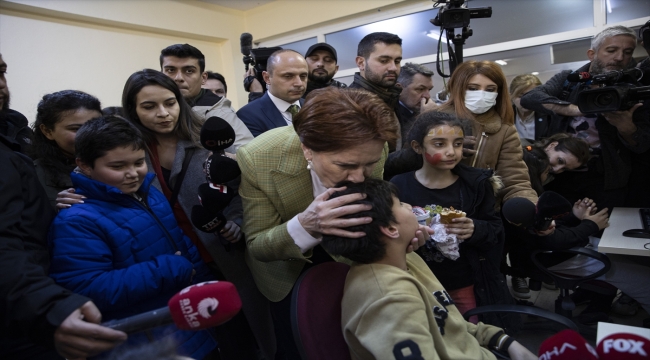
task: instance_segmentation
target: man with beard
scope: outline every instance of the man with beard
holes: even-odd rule
[[[405,142],[407,138],[408,132],[416,117],[420,112],[428,110],[431,105],[435,106],[435,102],[431,100],[430,92],[433,88],[433,71],[424,66],[413,63],[406,63],[401,68],[397,83],[402,89],[399,99],[399,104],[396,113],[400,122],[402,141]]]
[[[271,129],[292,124],[292,120],[302,105],[302,98],[307,86],[308,66],[305,57],[293,50],[286,49],[276,51],[267,59],[267,70],[262,73],[268,89],[261,98],[248,103],[237,112],[237,116],[244,122],[250,131],[255,137]]]
[[[236,115],[231,106],[231,102],[225,96],[219,96],[207,89],[202,88],[208,78],[205,68],[205,58],[200,50],[188,44],[174,44],[162,50],[159,59],[162,72],[176,82],[184,98],[192,108],[197,115],[204,119],[216,116],[226,120],[234,130],[236,136],[234,144],[225,151],[234,155],[237,148],[251,141],[253,137],[246,127]]]
[[[307,88],[303,98],[306,98],[309,93],[313,90],[323,88],[327,86],[333,86],[341,88],[347,87],[347,85],[333,79],[334,76],[340,67],[337,64],[337,52],[333,47],[325,43],[317,43],[310,47],[305,54],[305,58],[307,62],[309,70]]]
[[[396,86],[397,81],[400,71],[400,63],[402,59],[402,39],[396,35],[384,32],[376,32],[367,35],[360,41],[357,52],[356,63],[360,71],[355,73],[353,82],[349,88],[361,88],[371,92],[379,96],[392,109],[396,109],[398,104],[401,88]]]
[[[575,71],[563,71],[556,75],[543,85],[532,90],[521,98],[521,105],[528,109],[552,115],[550,124],[549,135],[564,131],[586,140],[590,145],[593,156],[583,171],[568,171],[558,175],[546,188],[560,193],[571,201],[588,197],[594,200],[601,209],[606,207],[611,209],[616,206],[646,206],[650,204],[638,204],[639,193],[647,192],[647,187],[641,184],[647,180],[648,175],[643,162],[648,163],[647,152],[650,148],[650,130],[649,105],[636,104],[628,110],[610,112],[595,114],[582,114],[576,104],[578,95],[582,91],[595,87],[589,82],[569,82],[569,75],[584,72],[594,75],[623,70],[630,66],[636,43],[636,35],[634,31],[622,26],[614,26],[604,30],[592,39],[591,47],[586,54],[591,61]]]
[[[24,154],[29,154],[31,147],[33,137],[33,133],[28,124],[28,120],[20,113],[14,110],[9,109],[10,101],[10,94],[5,76],[7,70],[7,66],[0,53],[0,133],[18,143],[21,147],[20,151]]]

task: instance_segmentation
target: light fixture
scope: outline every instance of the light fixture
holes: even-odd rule
[[[503,60],[497,60],[494,62],[502,66],[508,65],[507,64],[507,62]]]
[[[534,71],[536,72],[531,72],[531,74],[537,76],[535,75],[539,75],[539,72],[538,72]]]

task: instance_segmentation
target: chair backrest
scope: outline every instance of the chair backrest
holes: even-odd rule
[[[602,263],[603,267],[599,270],[589,275],[580,277],[573,275],[563,274],[559,271],[552,271],[545,267],[538,259],[538,255],[545,253],[545,250],[536,250],[532,252],[531,257],[532,262],[545,277],[552,279],[559,288],[564,289],[573,289],[582,283],[592,280],[609,271],[611,264],[610,260],[606,255],[593,250],[582,247],[576,247],[568,249],[554,251],[554,253],[564,253],[576,255],[580,255],[594,259]]]
[[[350,267],[346,264],[334,262],[326,262],[308,269],[297,281],[292,292],[291,319],[294,339],[303,360],[318,360],[335,359],[346,360],[351,359],[349,349],[343,337],[341,321],[341,303],[346,276]]]

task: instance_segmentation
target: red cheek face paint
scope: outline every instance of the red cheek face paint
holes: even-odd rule
[[[433,156],[428,153],[425,153],[425,158],[428,163],[432,165],[436,165],[441,161],[442,155],[439,153],[434,154]]]

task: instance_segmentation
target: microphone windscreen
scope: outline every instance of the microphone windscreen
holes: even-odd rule
[[[578,359],[583,360],[595,360],[599,359],[595,349],[578,333],[572,330],[567,329],[556,334],[545,340],[540,346],[538,354],[540,360],[574,360]]]
[[[206,172],[208,181],[217,184],[224,184],[237,178],[241,173],[238,163],[234,160],[226,156],[218,154],[214,154],[208,158],[206,162]]]
[[[588,72],[581,72],[579,73],[570,73],[567,77],[567,81],[572,82],[585,82],[591,79],[591,74]]]
[[[224,210],[237,193],[234,190],[224,185],[205,183],[198,186],[198,195],[201,205],[211,212],[216,213]]]
[[[599,359],[610,360],[629,360],[646,359],[650,358],[649,354],[650,350],[650,340],[644,337],[630,333],[615,333],[604,338],[598,343],[597,350],[597,354],[599,355]]]
[[[551,225],[552,221],[565,215],[572,211],[573,205],[561,195],[552,191],[546,191],[538,198],[537,211],[535,218],[534,228],[539,231],[546,231]]]
[[[194,226],[198,229],[204,232],[210,233],[214,233],[220,231],[225,225],[227,221],[223,214],[220,212],[210,214],[206,209],[199,205],[195,205],[192,209],[191,214],[191,221]]]
[[[208,328],[222,324],[234,317],[241,309],[242,303],[235,286],[232,283],[224,281],[211,281],[201,283],[187,287],[175,295],[169,300],[168,305],[173,321],[178,328],[185,330],[199,330]]]
[[[242,33],[240,37],[240,49],[242,54],[246,56],[250,55],[250,54],[252,47],[253,36],[249,33]]]
[[[528,227],[533,225],[534,223],[536,208],[535,204],[529,200],[524,198],[512,198],[504,203],[502,207],[502,212],[505,219],[509,222],[516,226]]]
[[[231,146],[235,140],[235,134],[234,130],[228,122],[219,117],[209,117],[204,123],[201,129],[200,138],[201,145],[206,149],[215,152],[221,151]]]

